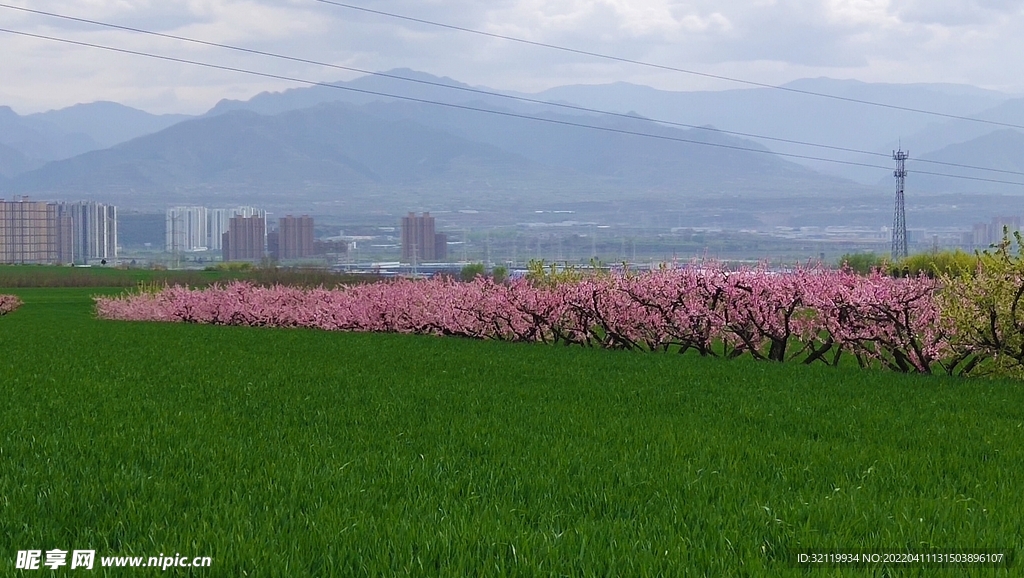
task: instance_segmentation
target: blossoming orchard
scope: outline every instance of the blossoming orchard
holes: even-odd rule
[[[7,314],[15,310],[22,305],[22,301],[16,296],[12,295],[0,294],[0,316]]]
[[[199,290],[178,286],[114,297],[96,297],[98,315],[104,319],[276,327],[303,327],[334,331],[396,332],[526,342],[559,343],[589,347],[686,353],[732,358],[745,355],[761,360],[835,364],[849,354],[862,366],[878,366],[901,372],[968,374],[995,354],[957,333],[963,324],[944,312],[943,281],[926,277],[894,278],[877,273],[865,276],[848,271],[809,267],[782,274],[759,268],[731,271],[713,263],[638,273],[623,273],[585,277],[557,283],[536,283],[524,278],[501,284],[481,276],[468,283],[450,279],[400,280],[330,289],[303,289],[283,286],[261,287],[240,281]]]

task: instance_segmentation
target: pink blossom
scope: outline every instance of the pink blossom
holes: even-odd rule
[[[19,308],[23,303],[16,295],[0,294],[0,316],[10,313]]]
[[[854,355],[863,364],[877,364],[902,372],[930,372],[933,364],[952,353],[948,339],[953,329],[936,302],[937,282],[926,278],[894,279],[876,273],[867,277],[818,267],[803,267],[783,274],[757,268],[728,271],[718,263],[663,268],[644,274],[622,273],[539,287],[522,278],[502,284],[480,276],[469,283],[440,278],[418,281],[400,280],[332,289],[302,289],[282,286],[260,287],[239,281],[200,290],[175,286],[158,292],[96,298],[100,318],[277,327],[306,327],[334,331],[395,332],[517,341],[576,344],[581,346],[656,351],[697,351],[703,355],[750,355],[758,359],[836,363],[843,352]]]

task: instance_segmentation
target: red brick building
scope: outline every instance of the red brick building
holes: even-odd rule
[[[266,253],[266,219],[262,216],[245,217],[241,216],[235,216],[230,219],[229,230],[222,235],[222,249],[224,261],[257,261],[262,260]]]
[[[410,263],[416,262],[418,263],[443,260],[447,258],[447,235],[436,233],[434,218],[426,211],[420,217],[411,212],[407,216],[402,218],[401,244],[402,252],[402,261]]]
[[[279,219],[278,238],[278,259],[296,259],[314,256],[314,222],[312,217],[306,215],[299,217],[289,215]]]

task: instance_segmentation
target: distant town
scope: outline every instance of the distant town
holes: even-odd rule
[[[245,262],[365,272],[424,273],[455,268],[470,262],[520,267],[532,260],[581,263],[591,262],[647,264],[706,257],[746,261],[822,261],[833,264],[843,254],[871,252],[886,255],[892,234],[889,227],[841,226],[774,227],[761,229],[667,226],[663,222],[631,227],[581,219],[574,211],[537,211],[536,220],[507,225],[486,224],[476,219],[475,211],[407,214],[403,216],[368,216],[364,225],[348,223],[343,231],[333,216],[325,216],[326,224],[307,214],[273,217],[264,209],[248,206],[217,208],[201,206],[172,206],[163,213],[119,212],[117,206],[95,202],[53,202],[24,199],[0,200],[0,263],[190,269]],[[1004,230],[1021,230],[1021,215],[993,217],[988,223],[907,229],[912,253],[956,248],[969,252],[986,248],[1000,239]]]

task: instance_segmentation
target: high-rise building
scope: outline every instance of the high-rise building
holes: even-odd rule
[[[265,213],[263,210],[248,206],[242,206],[234,208],[229,208],[207,209],[208,218],[206,247],[212,251],[221,251],[223,234],[228,231],[230,224],[230,219],[235,216],[251,217],[255,216],[264,217]]]
[[[266,221],[265,216],[253,216],[247,217],[238,215],[231,218],[229,224],[228,231],[222,235],[222,244],[223,260],[228,261],[252,261],[264,259],[266,248]]]
[[[208,249],[208,217],[206,208],[199,206],[179,206],[167,210],[166,225],[166,252],[173,253],[204,251]]]
[[[113,262],[117,257],[117,207],[93,202],[60,203],[22,201],[0,202],[0,262],[19,263],[68,263]]]
[[[313,218],[309,216],[296,217],[289,215],[279,219],[278,236],[278,259],[296,259],[308,257],[314,255],[314,225]]]
[[[443,233],[435,233],[434,238],[435,239],[434,246],[434,259],[438,261],[442,261],[447,259],[447,235]]]
[[[436,260],[437,239],[435,237],[435,224],[434,219],[428,212],[424,212],[422,216],[417,216],[411,211],[407,216],[402,218],[401,229],[401,236],[402,260],[411,263],[418,263]]]
[[[24,200],[7,202],[0,200],[0,263],[46,264],[51,263],[71,263],[73,258],[74,236],[73,219],[68,215],[62,215],[59,204]]]
[[[271,259],[276,261],[280,259],[279,242],[279,231],[268,231],[266,235],[267,243],[267,254]]]
[[[1013,232],[1021,230],[1021,218],[1018,216],[999,216],[992,219],[990,225],[990,243],[998,243],[1002,241],[1004,229],[1005,228],[1012,238]]]
[[[254,207],[248,206],[241,206],[234,209],[234,216],[251,217],[266,217],[266,211]]]
[[[207,228],[208,240],[206,245],[210,251],[215,251],[222,250],[222,238],[224,233],[228,231],[230,219],[235,214],[233,209],[208,209],[208,223]]]
[[[1002,241],[1004,226],[1012,236],[1013,232],[1020,230],[1022,222],[1020,216],[999,216],[991,219],[991,223],[977,223],[973,225],[972,233],[974,246],[978,248],[984,248]]]
[[[73,262],[80,264],[105,261],[111,263],[117,259],[117,211],[115,206],[92,202],[60,203],[59,208],[60,215],[70,217],[73,231]]]

